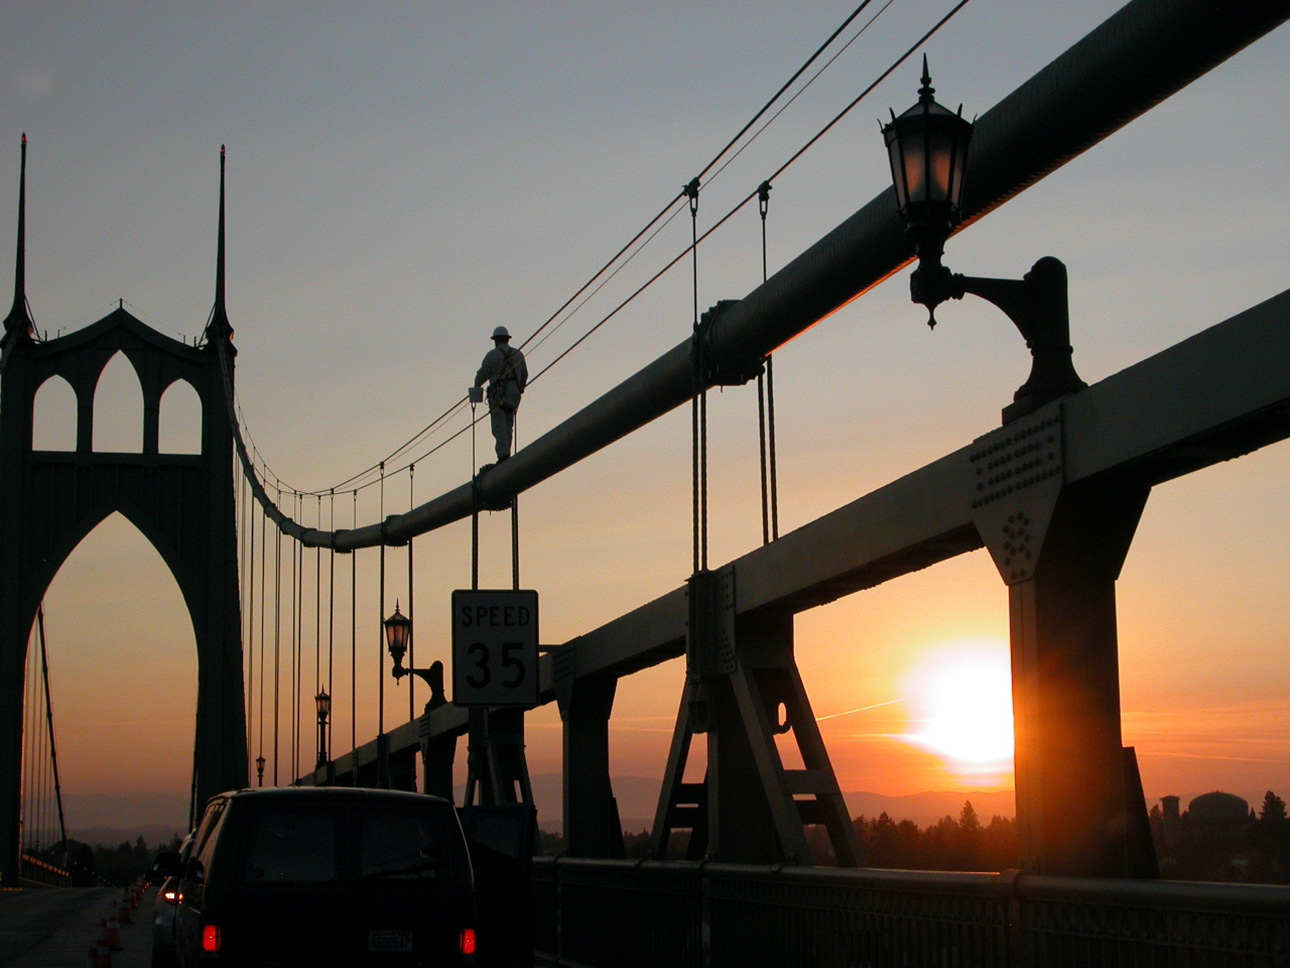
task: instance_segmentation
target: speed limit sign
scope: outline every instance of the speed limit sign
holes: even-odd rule
[[[453,702],[460,706],[536,706],[539,698],[538,667],[538,595],[533,590],[457,590],[452,593],[453,669]]]

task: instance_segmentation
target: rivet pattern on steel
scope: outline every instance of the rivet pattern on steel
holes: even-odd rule
[[[994,441],[969,454],[969,461],[974,466],[977,496],[972,502],[972,508],[976,509],[1062,474],[1059,438],[1060,416],[1052,416],[1026,427],[1013,430],[1000,440]]]

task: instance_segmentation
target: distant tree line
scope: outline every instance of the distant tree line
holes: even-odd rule
[[[149,869],[157,852],[161,850],[177,850],[180,842],[178,835],[170,842],[151,849],[140,835],[133,844],[125,840],[114,847],[101,844],[89,845],[70,838],[65,844],[61,841],[49,848],[34,852],[36,858],[61,869],[69,870],[73,878],[73,886],[82,887],[103,885],[123,887],[128,886]]]
[[[1251,810],[1244,823],[1204,824],[1182,811],[1176,830],[1166,839],[1165,819],[1159,805],[1150,808],[1150,823],[1163,878],[1188,880],[1290,884],[1290,819],[1285,801],[1269,789],[1258,811]],[[884,812],[871,819],[861,814],[852,820],[868,868],[956,871],[1002,871],[1020,866],[1015,820],[995,815],[984,825],[969,800],[956,818],[948,815],[923,829],[909,819],[897,821]],[[141,835],[132,843],[124,841],[115,846],[89,845],[73,840],[36,852],[35,857],[58,867],[69,864],[77,887],[99,884],[126,886],[148,870],[158,850],[178,850],[179,839],[151,848]],[[816,863],[829,866],[835,863],[824,828],[809,828],[808,837]],[[651,835],[645,830],[624,834],[625,853],[629,859],[647,856]],[[538,852],[549,856],[562,853],[566,845],[561,835],[539,830]],[[670,856],[683,857],[688,837],[682,832],[672,838]]]
[[[862,815],[853,820],[867,867],[893,869],[955,871],[1001,871],[1019,867],[1019,854],[1015,820],[996,815],[986,824],[982,824],[970,801],[966,800],[958,818],[947,815],[922,830],[911,820],[894,821],[885,811],[871,820]]]
[[[966,801],[957,819],[948,815],[923,830],[911,820],[895,821],[885,812],[871,819],[861,815],[852,820],[868,867],[895,869],[964,871],[1000,871],[1017,867],[1019,854],[1014,820],[995,815],[988,824],[982,824],[970,801]],[[826,867],[837,864],[823,827],[810,827],[808,831],[808,840],[815,863]],[[636,833],[624,832],[625,856],[630,859],[648,856],[650,832],[643,830]],[[564,841],[561,836],[547,831],[539,831],[539,853],[551,856],[564,851]],[[685,857],[688,831],[680,831],[670,839],[668,855],[671,860]]]

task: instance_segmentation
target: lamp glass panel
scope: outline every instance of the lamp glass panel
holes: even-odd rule
[[[957,214],[962,202],[968,143],[966,139],[959,139],[956,143],[956,149],[952,167],[949,198]]]
[[[954,141],[949,132],[941,131],[930,132],[927,149],[927,200],[942,202],[951,199],[951,173],[954,145]]]
[[[903,163],[903,177],[907,194],[907,203],[918,203],[926,200],[925,154],[926,149],[925,140],[922,132],[907,131],[902,133]]]
[[[909,199],[904,173],[904,167],[902,151],[902,143],[899,138],[893,137],[889,139],[888,149],[892,180],[897,194],[898,210],[903,213],[907,207]]]
[[[396,610],[396,614],[384,622],[387,638],[387,642],[391,650],[396,648],[405,649],[407,641],[410,623]]]

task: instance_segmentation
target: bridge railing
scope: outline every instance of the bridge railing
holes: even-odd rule
[[[20,886],[29,887],[71,887],[73,879],[71,873],[22,852],[20,856],[20,875],[19,880]]]
[[[966,968],[1100,966],[1267,968],[1290,965],[1290,887],[1062,878],[1012,873],[992,874],[756,867],[703,863],[538,858],[534,865],[536,963],[574,968],[715,968],[772,965],[784,968],[878,968],[914,966]]]

